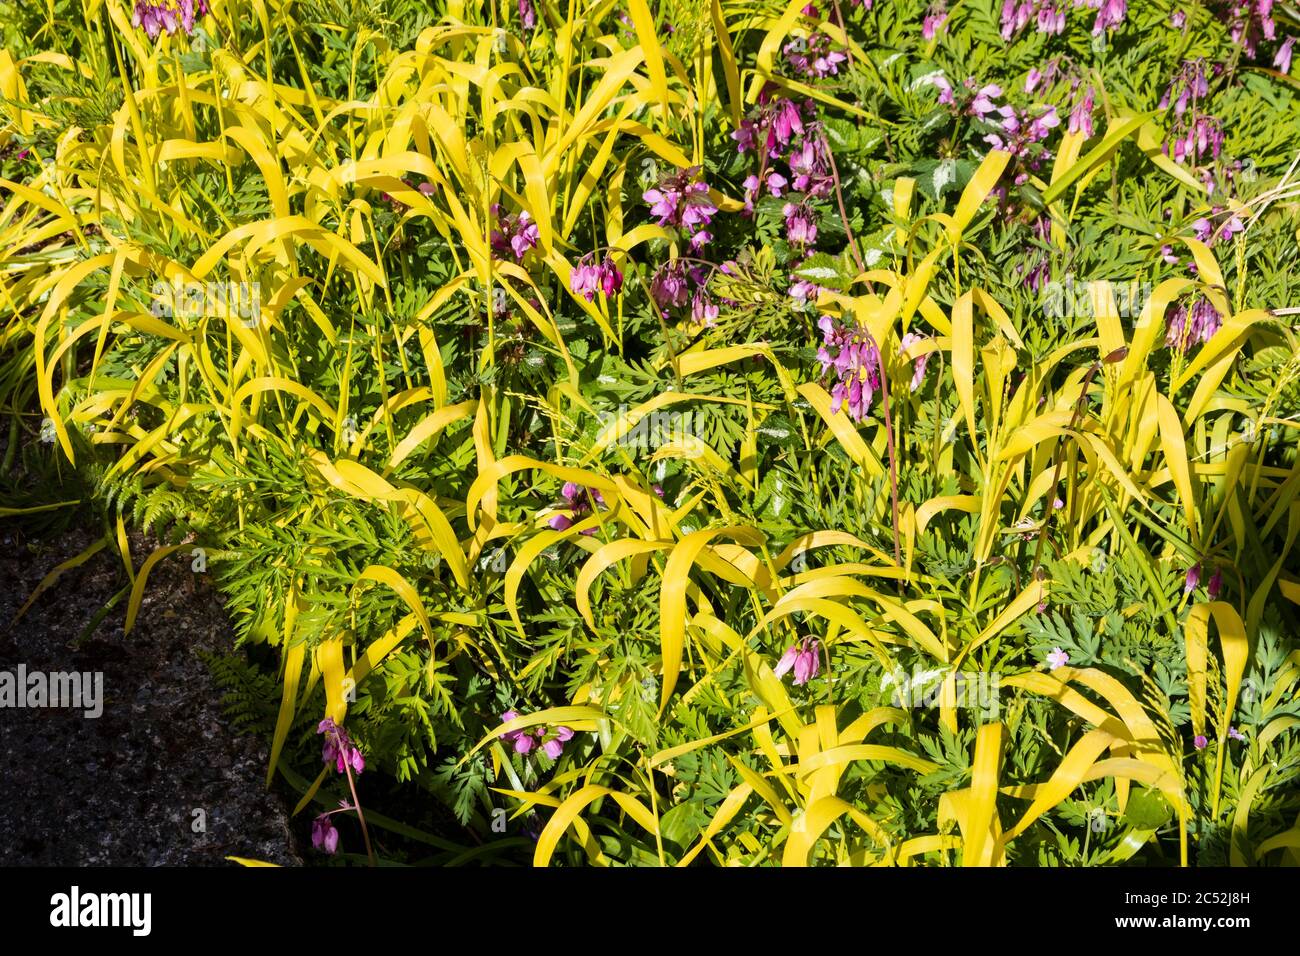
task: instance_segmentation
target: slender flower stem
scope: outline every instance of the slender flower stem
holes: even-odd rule
[[[369,836],[367,826],[357,793],[351,767],[345,762],[344,766],[353,799],[353,804],[356,811],[362,832],[370,867],[376,867],[376,859]]]
[[[901,568],[903,564],[899,539],[899,521],[897,461],[889,395],[888,372],[884,353],[874,339],[870,332],[863,329],[868,341],[876,351],[880,368],[882,408],[886,432],[890,483],[893,545],[896,564]]]
[[[850,69],[854,68],[856,64],[851,42],[850,42],[847,30],[847,26],[842,13],[839,0],[832,0],[832,4],[837,24],[844,33],[845,43],[845,49],[847,56]]]
[[[820,133],[821,142],[831,168],[838,208],[844,227],[849,246],[859,270],[859,274],[867,272],[867,268],[859,250],[850,224],[843,197],[841,181],[831,148],[823,129]]]

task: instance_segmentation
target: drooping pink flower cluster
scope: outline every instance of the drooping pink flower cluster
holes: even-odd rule
[[[161,33],[166,32],[169,36],[182,29],[188,36],[193,32],[197,18],[207,14],[209,10],[206,0],[158,0],[154,3],[147,0],[135,0],[132,18],[132,25],[138,28],[143,27],[150,39],[157,39]]]
[[[1174,76],[1159,104],[1161,109],[1173,108],[1176,115],[1181,116],[1190,108],[1197,113],[1197,103],[1209,95],[1209,85],[1204,59],[1185,60]]]
[[[1058,34],[1064,31],[1066,18],[1065,11],[1066,7],[1065,0],[1004,0],[1000,15],[1001,33],[1003,40],[1009,40],[1032,23],[1038,32],[1046,34]]]
[[[1092,30],[1094,36],[1117,28],[1125,21],[1127,10],[1126,0],[1074,0],[1074,5],[1078,7],[1082,5],[1098,11]]]
[[[606,255],[598,265],[595,261],[594,254],[589,253],[580,260],[578,265],[573,268],[570,275],[570,286],[575,295],[582,295],[588,302],[593,301],[598,291],[608,297],[617,295],[622,287],[623,277],[610,256]]]
[[[517,754],[526,755],[530,753],[540,744],[542,751],[552,760],[558,759],[564,748],[564,744],[575,736],[570,728],[561,725],[552,729],[543,724],[533,727],[510,731],[500,735],[500,739],[512,743]],[[519,717],[519,713],[513,710],[508,710],[501,715],[502,723],[508,722]]]
[[[1030,68],[1024,86],[1024,92],[1030,95],[1041,89],[1045,94],[1055,87],[1068,82],[1068,101],[1070,105],[1067,128],[1070,133],[1083,132],[1087,138],[1094,134],[1093,114],[1096,106],[1096,91],[1091,83],[1084,83],[1079,72],[1065,56],[1051,59],[1041,67]]]
[[[652,279],[650,287],[650,294],[664,315],[671,309],[685,305],[690,295],[689,271],[685,263],[678,259],[667,262],[658,269]]]
[[[666,318],[671,310],[689,306],[691,319],[698,324],[713,326],[720,313],[720,307],[709,292],[708,281],[711,276],[711,271],[706,264],[689,265],[680,258],[665,263],[657,270],[650,283],[650,295]]]
[[[718,210],[710,198],[707,184],[699,180],[700,167],[694,165],[660,181],[656,186],[643,192],[642,199],[651,206],[650,214],[658,219],[658,225],[681,229],[687,233],[691,250],[697,252],[713,238],[707,229]]]
[[[692,321],[699,325],[710,327],[714,326],[720,314],[720,307],[709,294],[705,285],[701,284],[697,288],[691,298],[691,308],[690,313]]]
[[[812,197],[827,195],[833,186],[820,126],[815,120],[815,109],[811,101],[800,104],[785,98],[772,98],[765,89],[758,105],[731,135],[742,154],[752,150],[758,154],[759,170],[745,179],[745,212],[752,216],[755,200],[765,191],[777,199],[790,190]],[[776,163],[779,159],[784,161],[787,172],[781,173]]]
[[[1010,40],[1032,23],[1039,33],[1052,35],[1063,33],[1066,23],[1066,0],[1004,0],[1000,17],[1001,33],[1004,40]],[[1125,21],[1127,11],[1126,0],[1073,0],[1072,7],[1077,8],[1084,7],[1098,11],[1091,30],[1095,36],[1118,27]]]
[[[1090,83],[1084,90],[1083,95],[1077,98],[1069,114],[1067,128],[1070,133],[1083,133],[1085,137],[1093,137],[1094,131],[1092,114],[1095,108],[1095,89]]]
[[[795,300],[799,308],[809,308],[816,304],[822,291],[827,291],[823,287],[805,279],[798,279],[789,286],[788,295]]]
[[[931,4],[922,22],[922,37],[928,41],[933,40],[948,18],[948,11],[945,3],[941,1]]]
[[[1017,266],[1017,270],[1021,275],[1025,284],[1036,293],[1051,278],[1050,257],[1044,249],[1039,248],[1023,263]],[[1041,216],[1035,219],[1031,227],[1032,234],[1044,246],[1050,245],[1051,236],[1051,221],[1049,216]]]
[[[1272,63],[1275,68],[1284,74],[1289,74],[1293,55],[1293,48],[1297,39],[1293,36],[1288,36],[1275,53]]]
[[[1181,164],[1199,165],[1219,158],[1223,148],[1224,134],[1220,121],[1213,116],[1203,114],[1181,118],[1176,121],[1171,131],[1172,153],[1174,160]],[[1170,153],[1169,144],[1165,144],[1166,153]]]
[[[1225,135],[1221,122],[1204,110],[1204,101],[1208,98],[1210,77],[1222,74],[1225,69],[1224,64],[1215,64],[1207,71],[1205,61],[1197,59],[1184,62],[1174,77],[1160,102],[1160,107],[1171,110],[1170,129],[1163,147],[1164,153],[1173,157],[1176,162],[1191,167],[1211,196],[1220,191],[1231,192],[1235,180],[1242,168],[1241,162],[1223,154]]]
[[[1260,53],[1259,48],[1262,42],[1274,42],[1278,39],[1277,24],[1274,18],[1274,0],[1222,0],[1216,5],[1223,9],[1216,15],[1229,21],[1231,40],[1240,47],[1247,57],[1253,59]],[[1274,51],[1271,64],[1284,74],[1289,74],[1296,37],[1288,36]]]
[[[1240,0],[1228,3],[1228,14],[1230,18],[1230,34],[1233,42],[1239,45],[1248,56],[1253,58],[1256,54],[1258,45],[1261,40],[1273,41],[1276,36],[1276,23],[1273,18],[1274,0]]]
[[[783,208],[787,238],[791,245],[801,250],[806,250],[815,243],[818,232],[815,213],[805,201],[798,203],[787,203]]]
[[[533,30],[537,24],[537,15],[536,10],[531,0],[518,0],[517,4],[520,21],[523,28],[527,31]]]
[[[500,204],[493,204],[491,210],[497,221],[497,227],[492,231],[490,239],[493,253],[498,259],[503,259],[512,254],[516,260],[522,260],[529,250],[536,247],[540,238],[538,228],[526,209],[516,214],[505,214]]]
[[[823,377],[834,376],[836,380],[831,392],[831,413],[837,413],[841,407],[845,407],[850,418],[859,422],[868,415],[875,391],[880,387],[880,355],[875,344],[864,330],[854,325],[837,323],[830,315],[823,315],[817,324],[823,335],[823,343],[817,354]]]
[[[1210,217],[1200,217],[1192,222],[1192,227],[1197,240],[1212,246],[1216,241],[1226,241],[1238,234],[1244,232],[1245,227],[1238,215],[1234,213],[1223,216],[1226,211],[1223,206],[1213,206]],[[1222,222],[1216,226],[1215,220],[1221,218]]]
[[[318,724],[317,733],[325,735],[322,752],[322,760],[326,765],[335,764],[338,773],[342,774],[350,769],[359,774],[364,770],[365,762],[360,750],[355,746],[346,730],[332,719],[327,717]]]
[[[589,489],[567,480],[563,485],[561,491],[563,506],[568,510],[568,514],[556,513],[550,518],[549,524],[552,529],[562,531],[572,527],[577,521],[591,510],[592,502],[598,507],[605,507],[605,502],[600,491],[596,489]],[[595,533],[595,528],[585,529],[584,534],[591,535]]]
[[[831,36],[821,32],[815,32],[807,37],[795,37],[784,45],[783,52],[787,61],[795,73],[801,76],[821,78],[838,74],[840,65],[848,60],[846,54],[834,48]]]
[[[1027,182],[1031,173],[1038,170],[1051,154],[1039,144],[1048,138],[1050,131],[1061,124],[1055,107],[1050,105],[1035,113],[1028,109],[1020,110],[1011,109],[1010,115],[1005,115],[1000,125],[1000,130],[986,135],[983,140],[996,149],[1007,151],[1020,162],[1014,180],[1017,186]]]
[[[792,670],[794,675],[793,684],[803,686],[820,673],[820,643],[816,638],[806,637],[794,643],[786,650],[773,671],[774,675],[779,679]]]
[[[913,374],[910,384],[910,391],[915,392],[923,382],[927,365],[931,352],[922,352],[913,359]],[[905,357],[911,347],[925,340],[929,337],[913,332],[908,332],[901,337],[899,348],[899,354]]]
[[[1014,116],[1014,111],[1011,106],[997,103],[997,99],[1003,96],[1003,89],[998,84],[987,84],[981,87],[973,77],[965,79],[959,100],[959,93],[941,73],[929,78],[929,82],[939,90],[938,103],[948,107],[950,112],[990,122],[994,121],[993,117],[1000,116],[1005,119]]]
[[[1206,297],[1198,297],[1189,308],[1183,304],[1176,305],[1167,318],[1166,346],[1185,353],[1196,344],[1204,344],[1219,330],[1221,323],[1221,315]],[[1193,582],[1191,570],[1187,576],[1192,590],[1199,581],[1199,567],[1196,567],[1196,580]]]
[[[337,852],[339,841],[339,833],[333,825],[328,812],[318,815],[313,821],[311,835],[312,844],[315,849],[322,850],[331,855]]]

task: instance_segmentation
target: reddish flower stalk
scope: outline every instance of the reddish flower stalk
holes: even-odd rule
[[[318,724],[317,733],[326,735],[321,756],[326,766],[333,764],[338,772],[346,774],[353,800],[350,808],[355,810],[360,824],[369,862],[372,867],[376,865],[376,860],[356,788],[353,772],[359,773],[364,769],[365,761],[360,751],[352,741],[348,732],[331,718],[327,717]],[[332,826],[328,825],[327,815],[321,815],[327,819],[318,818],[313,827],[313,843],[321,841],[320,845],[337,847],[337,833],[331,835]]]

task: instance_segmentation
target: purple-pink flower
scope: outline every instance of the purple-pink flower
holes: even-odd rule
[[[1275,53],[1272,63],[1277,70],[1284,74],[1289,74],[1293,55],[1293,48],[1297,38],[1289,35]]]
[[[1206,343],[1219,330],[1222,317],[1206,297],[1198,297],[1189,308],[1181,304],[1175,306],[1167,319],[1166,346],[1182,352],[1188,351],[1193,345]],[[1199,583],[1199,569],[1196,576]]]
[[[817,32],[806,38],[797,37],[784,44],[783,51],[786,59],[795,72],[805,77],[814,77],[821,78],[838,74],[840,64],[846,62],[847,57],[844,53],[832,48],[832,40],[826,33]]]
[[[927,12],[922,24],[922,34],[924,39],[929,41],[934,39],[938,31],[947,20],[948,12],[944,4],[940,3],[931,5]]]
[[[359,774],[364,770],[365,762],[360,750],[355,746],[346,730],[332,719],[327,717],[318,724],[317,733],[325,735],[322,752],[322,759],[325,764],[334,764],[339,774],[347,772],[349,768]]]
[[[570,286],[575,295],[582,295],[588,302],[593,301],[597,291],[608,297],[615,295],[622,289],[623,276],[608,255],[598,264],[593,261],[593,256],[589,253],[572,269],[570,277]]]
[[[1082,132],[1087,137],[1092,137],[1094,132],[1092,115],[1095,107],[1095,95],[1093,86],[1091,84],[1086,87],[1084,94],[1075,104],[1070,113],[1067,128],[1070,133]]]
[[[650,214],[657,218],[659,226],[680,228],[690,236],[692,248],[696,250],[712,238],[706,230],[718,210],[710,198],[707,184],[697,179],[701,168],[697,166],[686,169],[663,180],[656,186],[643,192],[643,200],[650,204]]]
[[[568,480],[563,485],[561,491],[563,506],[568,509],[569,514],[557,513],[551,516],[548,524],[553,530],[563,531],[573,526],[579,519],[590,511],[593,500],[597,507],[603,508],[606,504],[600,490],[586,488]],[[595,535],[596,528],[588,528],[582,533],[586,535]]]
[[[171,35],[182,29],[187,35],[192,33],[198,17],[206,15],[209,11],[206,0],[157,0],[153,2],[146,0],[135,0],[132,17],[132,25],[138,28],[143,28],[151,40],[156,39],[164,32]]]
[[[1049,670],[1053,671],[1062,667],[1068,665],[1070,659],[1068,653],[1059,647],[1055,647],[1046,656],[1045,660]]]
[[[518,0],[518,10],[521,23],[525,30],[530,30],[534,29],[537,23],[537,17],[535,8],[530,0]]]
[[[497,258],[504,258],[508,254],[512,254],[516,260],[522,260],[527,252],[538,245],[539,237],[538,228],[527,209],[515,214],[505,215],[500,204],[493,204],[492,211],[497,220],[497,227],[492,231],[490,239],[493,252]]]
[[[818,231],[815,216],[811,208],[805,203],[788,203],[782,208],[785,219],[787,241],[793,245],[802,248],[807,248],[815,243]]]
[[[517,754],[526,755],[530,753],[540,744],[543,752],[552,760],[558,759],[563,751],[564,744],[573,737],[573,731],[565,726],[558,726],[551,730],[545,725],[538,725],[531,727],[509,731],[500,735],[500,739],[512,743]],[[501,717],[503,724],[516,719],[521,715],[513,709],[503,713]]]
[[[1258,43],[1262,40],[1273,41],[1276,37],[1276,24],[1272,15],[1274,0],[1235,0],[1229,4],[1228,12],[1230,19],[1230,35],[1233,42],[1241,46],[1246,55],[1252,58],[1256,56]]]
[[[858,422],[867,416],[874,393],[880,386],[880,355],[874,343],[865,331],[855,325],[839,324],[830,316],[824,314],[818,323],[823,335],[823,342],[817,356],[822,366],[823,377],[833,373],[836,380],[831,392],[831,409],[832,415],[845,407],[850,418]]]
[[[712,327],[715,323],[720,314],[720,309],[716,302],[710,297],[704,287],[699,287],[692,297],[691,306],[691,317],[694,322],[701,325]]]
[[[1126,5],[1126,0],[1081,0],[1086,6],[1099,10],[1091,33],[1098,35],[1118,27],[1124,22],[1127,10]],[[1075,0],[1075,5],[1080,6],[1080,0]]]
[[[311,835],[312,844],[315,849],[322,850],[330,855],[337,852],[339,841],[339,833],[330,820],[330,814],[326,812],[319,815],[313,820]]]
[[[1004,40],[1009,40],[1032,22],[1037,31],[1044,34],[1058,34],[1064,31],[1065,23],[1065,7],[1064,0],[1004,0],[1000,17],[1001,34]]]
[[[812,678],[817,676],[820,670],[820,643],[816,638],[807,637],[792,644],[784,653],[773,672],[778,679],[792,670],[794,675],[793,684],[801,686],[807,684]]]
[[[919,388],[924,378],[926,368],[931,352],[924,352],[913,358],[913,374],[910,385],[910,390],[914,392]],[[909,349],[915,344],[925,341],[926,337],[914,332],[908,332],[900,339],[899,355],[906,355]]]
[[[662,312],[666,315],[670,308],[679,308],[686,304],[690,295],[687,270],[681,260],[673,260],[661,266],[651,280],[650,291],[651,296]]]

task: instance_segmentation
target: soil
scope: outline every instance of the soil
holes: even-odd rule
[[[99,621],[94,620],[127,583],[126,572],[113,546],[104,548],[80,566],[68,570],[15,622],[15,616],[48,571],[91,546],[96,536],[80,529],[35,542],[0,524],[0,671],[102,673],[102,715],[90,718],[79,708],[0,706],[0,865],[137,866],[174,865],[234,865],[226,857],[237,856],[285,865],[303,864],[281,798],[263,786],[268,757],[264,741],[233,731],[220,703],[223,693],[199,654],[230,652],[235,639],[214,589],[203,574],[193,572],[184,551],[169,556],[152,569],[134,632],[124,636],[125,596]],[[151,545],[134,536],[130,545],[137,569]]]

